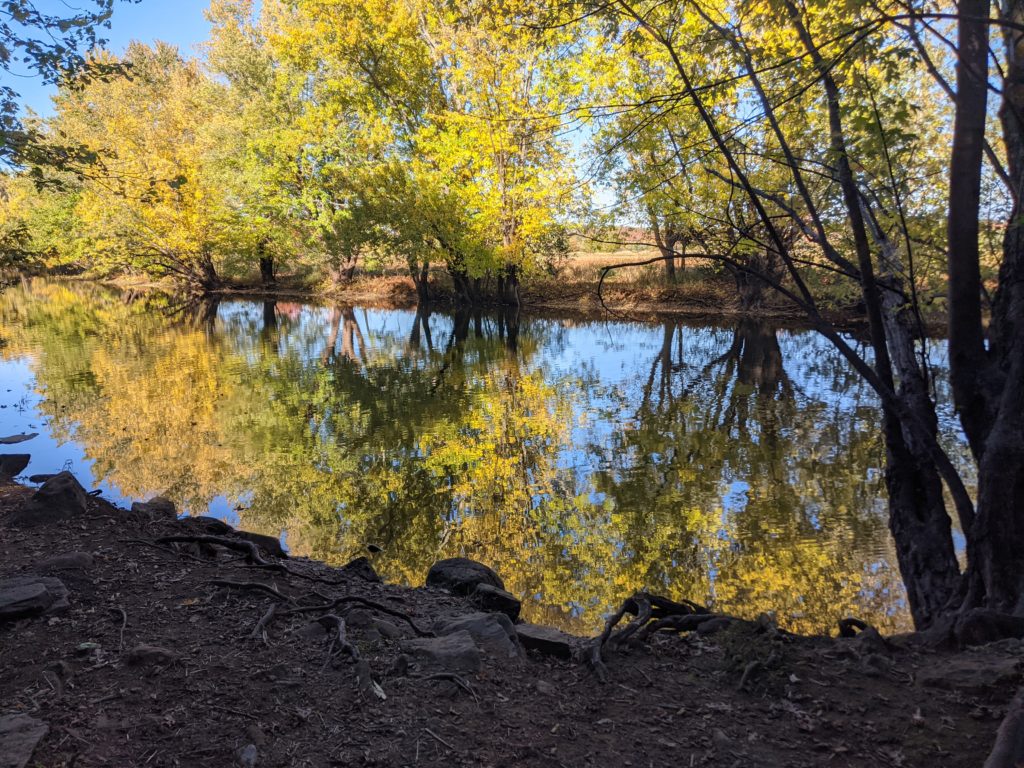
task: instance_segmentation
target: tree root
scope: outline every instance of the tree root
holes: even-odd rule
[[[995,743],[985,763],[983,768],[1016,768],[1024,763],[1024,689],[1021,689],[1017,694],[1009,706],[1006,715],[997,731]]]
[[[155,544],[186,543],[191,543],[215,545],[240,552],[246,555],[246,560],[250,563],[260,567],[285,572],[290,572],[285,566],[265,560],[260,553],[257,545],[251,541],[229,538],[225,536],[203,535],[192,535],[176,534],[155,539]]]
[[[291,610],[289,614],[323,611],[332,611],[345,604],[356,604],[381,612],[404,621],[420,637],[433,637],[433,633],[420,628],[408,614],[374,601],[358,596],[343,596],[321,605],[299,607]]]
[[[238,589],[260,591],[270,595],[281,601],[294,605],[296,600],[285,595],[272,586],[256,582],[240,582],[229,580],[218,579],[207,582],[212,585]]]
[[[586,659],[601,682],[607,682],[607,669],[603,660],[603,651],[613,650],[624,644],[643,643],[653,632],[664,631],[682,632],[695,630],[701,624],[715,618],[733,618],[711,613],[706,607],[690,601],[677,602],[664,597],[643,592],[639,592],[624,601],[621,607],[607,621],[601,634],[590,643],[585,652]],[[635,617],[624,627],[616,631],[616,626],[628,614]]]

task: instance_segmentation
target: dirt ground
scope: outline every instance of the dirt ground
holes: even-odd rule
[[[299,559],[283,561],[292,574],[253,566],[240,551],[210,545],[154,543],[161,536],[210,533],[206,523],[119,510],[93,497],[84,512],[44,524],[27,524],[23,518],[33,490],[0,483],[0,580],[44,571],[67,585],[69,607],[61,613],[0,623],[0,715],[26,714],[47,724],[48,732],[35,749],[29,766],[661,766],[981,766],[1019,680],[1020,643],[1012,640],[956,654],[925,652],[905,642],[790,637],[765,625],[738,624],[712,635],[659,633],[641,645],[604,655],[609,679],[603,684],[586,663],[527,652],[518,657],[485,654],[479,672],[427,675],[403,649],[417,631],[427,633],[439,617],[475,612],[467,600],[432,588],[412,589],[367,581],[358,574]],[[333,612],[347,618],[347,637],[373,678],[313,620],[329,611],[306,610],[347,597]],[[279,593],[218,585],[217,580],[267,584]],[[280,605],[262,633],[253,629],[274,603]],[[48,557],[82,552],[55,564]]]

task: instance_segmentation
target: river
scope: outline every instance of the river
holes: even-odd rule
[[[869,389],[820,335],[751,319],[725,324],[673,320],[658,324],[565,317],[434,312],[242,300],[188,306],[162,294],[124,292],[94,284],[35,279],[8,287],[0,296],[0,435],[39,432],[38,437],[4,450],[32,453],[27,475],[69,469],[116,504],[165,494],[185,513],[215,515],[247,529],[279,536],[292,553],[342,564],[375,546],[374,566],[386,580],[419,586],[434,559],[462,554],[492,565],[523,603],[526,618],[582,633],[594,631],[606,613],[639,587],[746,617],[772,611],[781,625],[801,632],[831,632],[839,618],[856,615],[889,632],[910,627],[887,524],[878,402]],[[948,447],[962,454],[952,417],[945,408],[940,419]],[[943,344],[931,342],[928,355],[937,371],[945,366]]]

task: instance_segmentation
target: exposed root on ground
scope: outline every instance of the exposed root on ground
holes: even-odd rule
[[[677,602],[664,597],[643,592],[639,592],[624,601],[620,609],[608,619],[602,633],[589,644],[586,659],[602,683],[607,679],[607,672],[603,659],[604,650],[614,650],[627,642],[640,643],[647,639],[652,632],[663,631],[681,632],[694,630],[703,623],[715,619],[736,620],[731,617],[711,613],[707,608],[688,600]],[[623,629],[614,629],[627,613],[635,617]]]

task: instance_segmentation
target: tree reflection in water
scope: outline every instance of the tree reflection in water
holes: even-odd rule
[[[94,480],[105,479],[127,499],[163,492],[194,514],[226,501],[247,528],[277,535],[283,531],[293,552],[341,563],[361,553],[370,540],[384,546],[374,563],[386,579],[418,584],[434,559],[463,553],[491,564],[525,601],[528,618],[589,632],[623,596],[639,587],[706,602],[745,616],[774,610],[783,624],[804,631],[825,631],[844,615],[859,615],[888,630],[907,624],[884,517],[876,430],[858,428],[878,418],[873,398],[815,336],[745,319],[733,329],[670,321],[659,326],[471,313],[410,312],[236,301],[183,309],[161,295],[123,297],[93,285],[29,281],[0,295],[4,360],[30,359],[48,428],[57,439],[74,441],[92,463]]]

